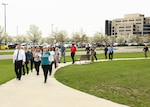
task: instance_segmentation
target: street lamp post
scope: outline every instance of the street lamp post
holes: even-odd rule
[[[53,24],[51,24],[51,34],[52,32],[51,36],[53,37]]]
[[[2,3],[3,6],[4,4],[4,20],[5,32],[6,34],[6,5],[9,5],[5,3]]]

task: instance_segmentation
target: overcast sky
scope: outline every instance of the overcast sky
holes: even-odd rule
[[[53,30],[65,30],[67,31],[69,35],[73,32],[79,32],[81,28],[82,28],[84,32],[90,36],[91,36],[97,31],[101,31],[99,32],[105,33],[105,20],[112,20],[116,18],[123,18],[125,13],[126,14],[135,13],[139,13],[143,14],[147,17],[148,16],[150,16],[150,8],[148,0],[0,0],[0,3],[6,3],[8,4],[6,7],[7,24],[6,29],[8,34],[14,36],[18,35],[17,34],[17,27],[18,29],[18,34],[26,34],[26,32],[31,24],[35,24],[41,30],[44,37],[49,36],[47,35],[51,33],[52,29],[51,25],[53,24]],[[0,7],[0,26],[4,26],[4,6],[1,4]]]

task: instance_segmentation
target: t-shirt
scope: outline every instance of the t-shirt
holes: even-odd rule
[[[39,52],[35,52],[34,55],[35,56],[34,61],[37,62],[41,61],[41,53]]]
[[[50,54],[49,58],[50,62],[54,61],[54,57],[55,53],[54,51],[50,51],[49,50]]]
[[[66,49],[63,45],[61,48],[61,53],[65,52]]]
[[[42,56],[41,61],[42,65],[50,65],[50,63],[49,59],[50,53],[47,51],[46,53],[42,52],[41,55]]]

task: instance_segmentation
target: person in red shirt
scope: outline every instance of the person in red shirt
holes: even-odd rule
[[[71,49],[70,47],[72,61],[72,63],[73,65],[75,61],[74,58],[76,50],[76,46],[75,48],[74,44],[72,44]]]

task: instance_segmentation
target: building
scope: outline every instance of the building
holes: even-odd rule
[[[116,35],[114,36],[121,35],[126,35],[124,36],[131,35],[138,35],[142,36],[148,34],[150,34],[150,17],[144,17],[144,15],[140,14],[128,14],[124,15],[124,18],[120,18],[112,20],[113,21],[107,20],[105,22],[105,33],[107,36]]]

